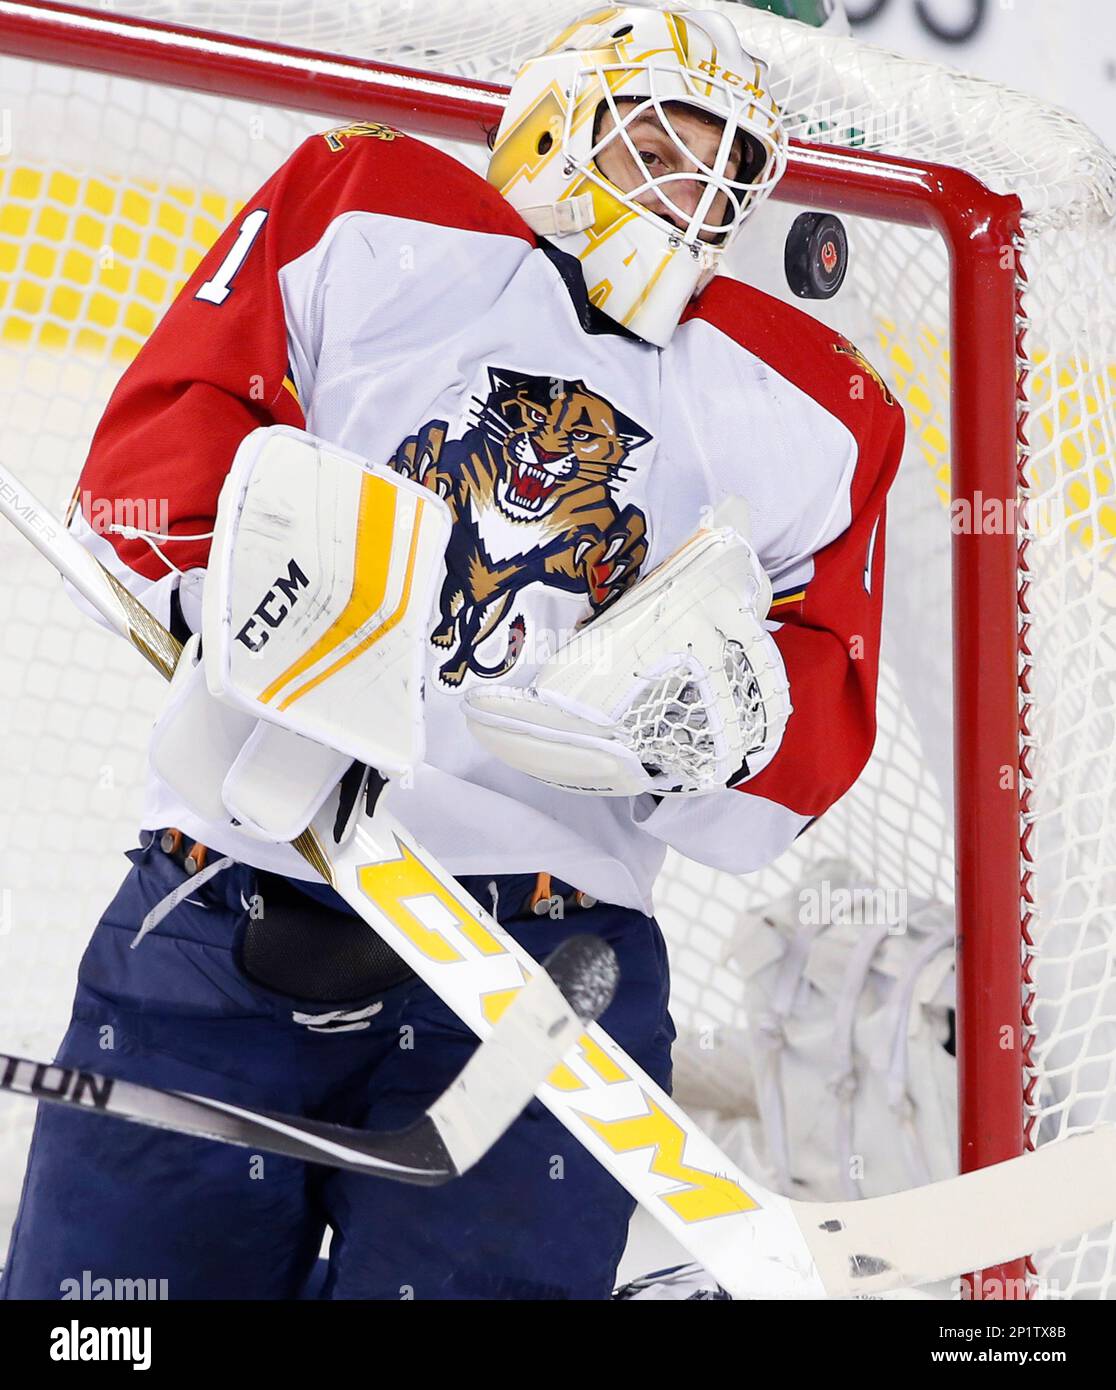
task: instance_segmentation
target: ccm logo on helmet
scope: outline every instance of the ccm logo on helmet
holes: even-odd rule
[[[297,599],[299,590],[308,588],[308,579],[293,558],[289,562],[287,574],[278,576],[257,606],[253,614],[236,635],[236,639],[253,652],[257,652],[268,642],[270,635],[266,628],[278,628],[290,611]]]
[[[706,72],[711,76],[718,77],[728,85],[733,86],[742,86],[744,90],[748,91],[759,97],[765,96],[763,90],[752,82],[746,81],[743,76],[730,70],[723,68],[718,64],[710,60],[703,60],[696,65],[698,70]]]

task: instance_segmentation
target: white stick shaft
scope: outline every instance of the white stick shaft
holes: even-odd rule
[[[65,528],[22,482],[0,463],[0,511],[111,626],[117,632],[131,642],[158,671],[169,679],[177,662],[180,646],[173,637]]]

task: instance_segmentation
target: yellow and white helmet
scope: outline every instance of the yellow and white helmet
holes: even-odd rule
[[[540,57],[529,60],[517,74],[493,147],[488,176],[534,231],[580,260],[590,300],[611,317],[654,345],[666,345],[690,299],[711,279],[746,217],[772,190],[786,167],[786,137],[780,113],[768,89],[766,64],[745,52],[733,24],[719,13],[624,6],[596,10],[565,29]],[[630,135],[630,127],[651,112],[681,156],[669,173],[651,173],[626,191],[603,175],[598,160],[610,146],[626,149],[633,171],[647,168]],[[706,163],[688,146],[670,119],[679,104],[704,115],[718,135],[715,153]],[[690,189],[686,208],[670,196],[681,197],[680,182]]]

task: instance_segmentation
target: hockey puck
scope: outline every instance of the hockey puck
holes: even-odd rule
[[[829,299],[837,293],[844,280],[848,264],[848,249],[847,234],[839,218],[830,213],[804,212],[796,218],[788,233],[785,246],[785,271],[788,285],[799,298]]]

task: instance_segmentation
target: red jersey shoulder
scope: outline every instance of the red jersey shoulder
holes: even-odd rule
[[[869,418],[877,423],[881,415],[902,422],[902,410],[882,376],[857,346],[809,314],[754,287],[725,276],[717,276],[689,308],[684,318],[705,320],[766,363],[837,417],[856,435],[863,436]]]
[[[297,201],[324,202],[330,219],[347,211],[366,211],[465,230],[518,237],[533,246],[537,243],[529,228],[493,185],[453,157],[416,138],[377,122],[357,122],[310,137],[291,157],[284,169],[284,200],[293,193]]]

